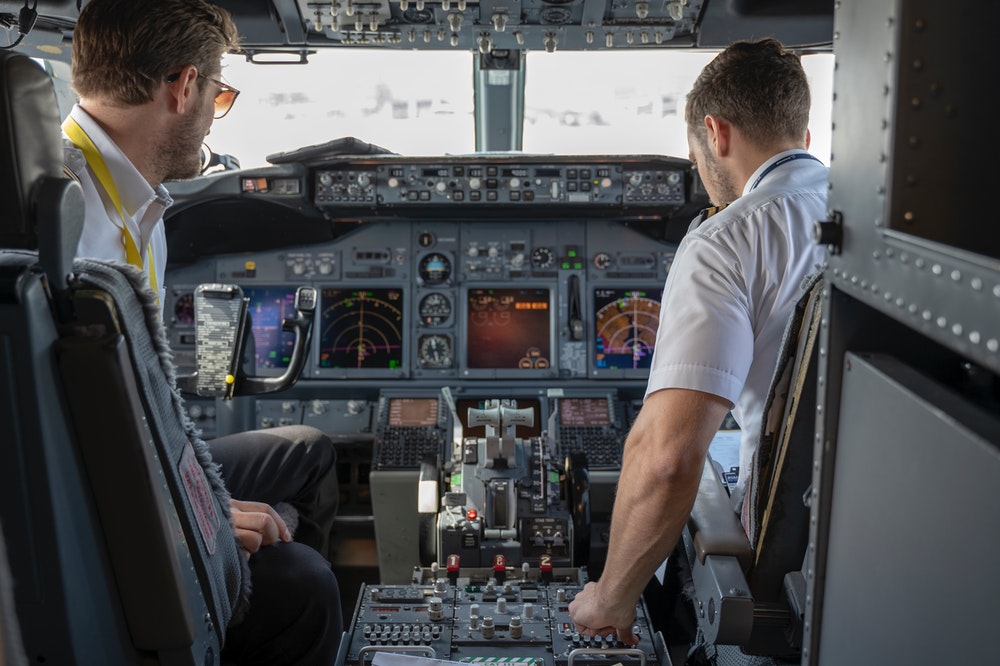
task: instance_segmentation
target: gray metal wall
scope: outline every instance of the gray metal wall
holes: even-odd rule
[[[1000,229],[990,200],[997,185],[995,112],[983,100],[995,80],[993,47],[1000,9],[995,3],[958,0],[945,4],[923,0],[844,0],[836,8],[833,157],[831,168],[831,219],[842,221],[842,239],[829,258],[822,338],[813,506],[807,573],[810,588],[803,664],[988,663],[995,659],[988,632],[1000,613],[1000,575],[994,561],[1000,542],[1000,496],[995,487],[1000,470],[1000,381]]]

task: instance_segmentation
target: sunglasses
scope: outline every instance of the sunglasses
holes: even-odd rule
[[[199,73],[197,77],[202,78],[219,87],[219,91],[214,99],[214,119],[219,119],[225,116],[231,109],[240,93],[239,90],[221,81],[211,78]],[[181,73],[177,72],[166,77],[166,83],[172,83],[178,80]]]

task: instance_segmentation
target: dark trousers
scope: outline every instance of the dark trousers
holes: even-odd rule
[[[338,583],[327,561],[312,549],[299,543],[276,543],[262,548],[250,558],[251,579],[253,587],[248,615],[239,624],[228,629],[222,656],[223,662],[249,666],[333,666],[343,631],[343,622]]]
[[[336,451],[330,439],[319,430],[308,426],[287,426],[275,428],[245,432],[216,438],[208,442],[214,461],[221,465],[221,474],[233,499],[262,502],[273,505],[286,501],[299,511],[299,523],[295,533],[295,541],[306,544],[326,556],[339,500],[339,488],[336,473]]]
[[[284,501],[298,509],[299,520],[293,543],[277,543],[262,548],[249,559],[252,588],[249,612],[239,624],[228,629],[222,656],[225,663],[276,666],[280,665],[331,666],[334,662],[343,627],[339,585],[326,556],[339,496],[335,467],[336,457],[333,443],[319,430],[306,426],[289,426],[224,436],[208,442],[214,461],[220,464],[222,476],[233,499],[277,504]]]

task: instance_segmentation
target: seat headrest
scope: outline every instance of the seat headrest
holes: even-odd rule
[[[32,195],[33,187],[47,177],[63,178],[63,151],[60,130],[60,114],[54,87],[49,77],[38,64],[26,56],[15,52],[1,52],[0,57],[0,199],[3,203],[0,215],[0,247],[37,249],[39,240],[35,216],[35,201]]]

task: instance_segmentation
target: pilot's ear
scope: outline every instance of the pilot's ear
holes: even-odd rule
[[[198,72],[197,68],[193,65],[188,65],[182,69],[176,79],[168,83],[169,104],[171,110],[177,113],[184,113],[186,108],[191,104],[197,84]]]
[[[707,141],[709,149],[712,150],[716,157],[725,157],[730,154],[732,134],[732,125],[726,120],[720,117],[712,115],[706,115],[704,119],[705,126],[707,130]]]

